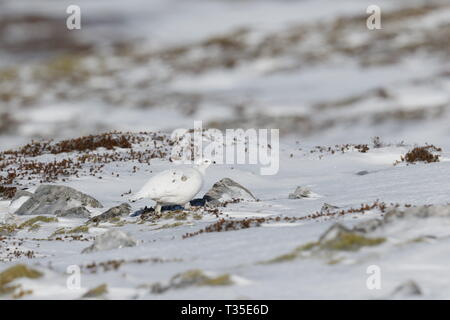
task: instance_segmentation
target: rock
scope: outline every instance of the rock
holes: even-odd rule
[[[378,218],[364,221],[359,223],[354,226],[353,230],[359,232],[366,233],[374,231],[384,226],[388,225],[397,221],[413,219],[423,219],[433,217],[450,218],[450,205],[444,206],[427,205],[429,206],[422,206],[406,208],[405,209],[393,208],[386,212],[382,220]]]
[[[31,197],[34,195],[30,192],[25,190],[17,190],[13,198],[12,197],[12,201],[15,201],[22,197]]]
[[[33,194],[27,191],[23,190],[18,190],[15,195],[11,200],[10,204],[9,205],[9,212],[15,212],[27,201],[33,196]]]
[[[194,286],[223,286],[232,285],[233,281],[231,275],[227,274],[217,275],[216,277],[205,274],[202,270],[194,269],[177,274],[171,278],[168,284],[166,285],[160,283],[156,283],[152,285],[150,289],[153,294],[160,294],[172,289],[180,289],[189,287]]]
[[[365,233],[371,232],[376,230],[378,228],[383,225],[383,221],[380,219],[371,219],[369,220],[363,221],[356,224],[353,228],[353,230],[358,232]]]
[[[370,246],[375,246],[381,244],[387,240],[384,238],[370,238],[366,237],[359,233],[349,229],[342,225],[338,223],[336,223],[327,230],[319,239],[319,248],[328,250],[349,251],[356,251],[363,247]]]
[[[289,194],[289,199],[294,199],[309,198],[313,197],[315,194],[309,189],[305,187],[298,186],[294,192],[294,193]]]
[[[62,217],[81,218],[88,218],[90,217],[90,213],[84,206],[80,206],[78,207],[70,208],[70,209],[62,211],[61,210],[57,210],[55,213],[58,217]]]
[[[110,250],[119,248],[130,247],[136,246],[137,242],[132,238],[125,233],[119,230],[111,229],[100,235],[95,238],[94,242],[91,246],[84,249],[81,253],[87,253],[106,250]]]
[[[106,284],[101,284],[103,285],[100,285],[87,291],[81,298],[81,299],[90,298],[96,298],[101,297],[107,294],[108,292],[108,288]]]
[[[321,235],[319,239],[319,243],[324,243],[330,241],[332,241],[340,237],[342,234],[351,233],[352,231],[343,225],[338,223],[335,223],[327,230]]]
[[[389,223],[395,220],[399,219],[408,218],[406,219],[415,218],[442,217],[450,217],[450,205],[444,206],[440,206],[431,205],[427,206],[422,206],[407,208],[403,210],[396,208],[392,209],[385,214],[383,223]]]
[[[116,217],[127,216],[130,214],[131,210],[131,206],[127,203],[122,203],[122,204],[111,208],[101,214],[90,219],[88,222],[92,222],[97,223],[103,221],[107,221],[112,218]]]
[[[69,209],[82,206],[89,206],[95,208],[101,208],[103,207],[99,201],[90,196],[80,192],[70,187],[53,185],[40,185],[33,195],[24,203],[20,207],[15,213],[18,215],[31,215],[54,214],[57,212],[63,212]]]
[[[336,206],[326,203],[325,202],[321,208],[320,212],[323,213],[327,213],[339,208],[340,207]]]
[[[403,297],[418,296],[422,295],[422,291],[416,282],[412,280],[410,280],[401,284],[397,287],[396,287],[391,295],[391,297]]]
[[[241,185],[229,178],[224,178],[214,184],[211,189],[207,192],[203,198],[206,200],[208,205],[213,206],[218,206],[227,201],[236,200],[249,200],[251,201],[256,199],[250,191]]]

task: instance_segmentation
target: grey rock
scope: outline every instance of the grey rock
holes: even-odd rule
[[[398,219],[402,219],[404,218],[408,219],[413,218],[418,218],[441,217],[450,217],[450,205],[444,206],[440,206],[431,205],[427,206],[422,206],[407,208],[402,210],[395,208],[386,213],[384,217],[384,223],[388,223]]]
[[[325,213],[330,212],[336,209],[340,209],[338,208],[340,207],[336,206],[326,203],[325,202],[321,208],[320,212],[323,213]]]
[[[32,193],[25,190],[17,190],[14,196],[11,201],[12,201],[12,202],[17,200],[22,197],[32,197],[33,195]]]
[[[412,279],[401,284],[397,287],[396,287],[391,295],[391,297],[397,298],[398,297],[403,297],[420,296],[422,295],[422,291],[418,284],[414,281]]]
[[[327,230],[319,239],[319,248],[328,250],[351,251],[356,251],[363,247],[370,246],[375,246],[383,243],[387,240],[384,238],[370,238],[366,237],[360,233],[350,229],[338,223],[336,223]]]
[[[88,218],[90,217],[90,213],[84,206],[80,206],[78,207],[70,208],[70,209],[62,211],[60,210],[58,210],[54,213],[59,217],[64,217],[83,218]]]
[[[202,271],[197,269],[189,270],[182,273],[178,273],[170,279],[169,283],[165,284],[159,283],[154,283],[150,288],[151,293],[156,294],[160,294],[173,289],[181,289],[193,286],[198,286],[207,285],[210,281],[214,282],[214,277],[210,277]],[[226,281],[221,284],[226,285],[232,284],[232,280],[228,278]]]
[[[240,199],[241,200],[256,200],[253,194],[247,189],[238,183],[228,178],[224,178],[214,184],[210,190],[205,194],[204,198],[207,199],[207,204],[211,206],[220,206],[223,202],[228,201]]]
[[[90,196],[80,192],[70,187],[53,185],[40,185],[34,193],[15,213],[18,215],[31,215],[54,214],[57,212],[62,212],[75,207],[84,206],[88,206],[96,208],[101,208],[103,207],[99,201]]]
[[[89,222],[93,222],[95,223],[108,220],[115,217],[128,216],[131,212],[131,206],[127,203],[122,203],[121,205],[113,207],[109,209],[101,214],[90,219]]]
[[[323,243],[333,241],[340,238],[343,235],[341,234],[352,233],[352,230],[349,229],[343,225],[338,223],[335,223],[327,230],[321,236],[319,239],[319,243]]]
[[[299,186],[298,186],[294,192],[290,194],[288,198],[290,199],[294,199],[309,198],[313,196],[313,194],[311,190],[305,187]]]
[[[353,228],[353,230],[359,232],[366,233],[374,231],[383,225],[383,220],[379,219],[371,219],[369,220],[363,221],[356,224]]]
[[[117,249],[117,248],[132,247],[137,245],[136,241],[125,233],[119,230],[111,229],[100,235],[96,237],[93,244],[82,251],[82,253],[87,253],[99,251]]]
[[[364,221],[359,223],[354,226],[353,230],[359,232],[365,233],[372,232],[380,228],[391,224],[399,221],[415,219],[423,219],[436,217],[443,218],[450,218],[450,205],[442,206],[429,205],[427,206],[422,206],[406,208],[402,209],[398,208],[393,208],[387,211],[382,219],[377,219],[379,218]]]

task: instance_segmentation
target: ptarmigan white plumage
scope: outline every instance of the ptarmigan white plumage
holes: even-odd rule
[[[211,163],[211,160],[207,159],[202,159],[197,165],[192,168],[182,168],[165,170],[151,177],[141,189],[141,190],[131,197],[130,198],[131,201],[136,201],[145,198],[153,199],[156,203],[155,213],[160,213],[162,205],[179,205],[186,206],[202,188],[204,179],[205,172]]]

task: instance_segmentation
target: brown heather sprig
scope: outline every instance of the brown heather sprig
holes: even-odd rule
[[[0,192],[3,197],[9,198],[13,197],[21,181],[53,182],[58,180],[65,181],[68,177],[95,176],[102,173],[106,164],[114,162],[128,162],[133,161],[143,164],[150,164],[151,159],[168,157],[172,143],[166,135],[148,132],[132,133],[111,132],[97,135],[93,135],[56,142],[51,141],[39,142],[32,142],[16,150],[8,150],[0,153]],[[47,161],[36,158],[45,154],[59,155],[59,160]],[[137,151],[133,149],[133,145],[139,144],[144,142],[150,142],[148,147],[144,150]],[[136,173],[138,169],[135,165],[132,173]]]

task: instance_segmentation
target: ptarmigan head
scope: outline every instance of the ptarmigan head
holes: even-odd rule
[[[195,168],[203,174],[205,174],[206,169],[214,162],[209,159],[205,158],[204,158],[197,160],[195,163]]]

